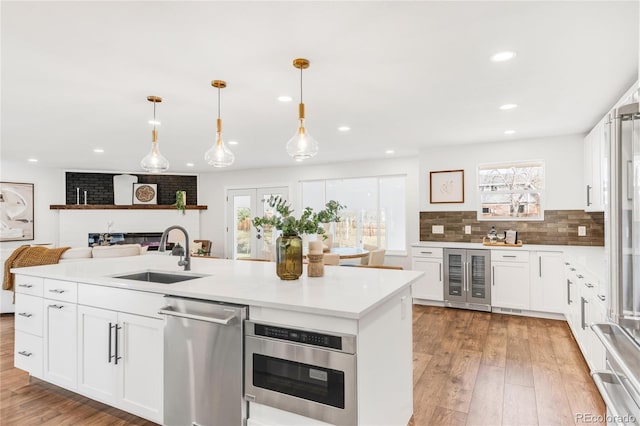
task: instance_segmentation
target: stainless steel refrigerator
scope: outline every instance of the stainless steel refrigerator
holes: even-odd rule
[[[591,373],[607,406],[607,424],[618,425],[640,425],[640,114],[638,102],[615,109],[610,115],[605,126],[607,149],[608,181],[605,185],[605,229],[609,279],[609,323],[593,324],[592,328],[607,350],[607,371]]]

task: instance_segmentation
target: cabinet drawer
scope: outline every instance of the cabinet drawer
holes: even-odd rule
[[[510,262],[529,262],[529,252],[523,251],[499,250],[491,250],[491,261]]]
[[[73,282],[48,279],[44,279],[44,297],[51,299],[75,303],[77,302],[77,283]]]
[[[158,318],[164,318],[157,313],[159,309],[166,304],[163,294],[115,288],[90,284],[80,283],[78,293],[78,304],[128,313]]]
[[[43,297],[43,278],[35,277],[24,275],[16,275],[14,284],[16,293],[28,294],[30,295]]]
[[[27,372],[36,377],[41,378],[43,370],[43,338],[19,331],[15,331],[14,366]]]
[[[412,247],[411,252],[412,257],[422,257],[443,258],[443,248],[425,247]]]
[[[15,330],[21,331],[38,336],[42,336],[43,324],[42,310],[43,306],[42,298],[34,296],[21,294],[16,294],[15,317]]]

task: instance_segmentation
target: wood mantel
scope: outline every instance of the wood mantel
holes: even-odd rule
[[[125,205],[85,205],[81,204],[79,205],[50,205],[50,210],[109,210],[120,209],[124,210],[126,209],[133,210],[137,209],[144,210],[176,210],[176,205],[151,205],[147,204]],[[203,205],[187,205],[186,210],[207,210],[209,206]]]

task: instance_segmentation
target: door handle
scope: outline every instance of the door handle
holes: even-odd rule
[[[115,326],[110,322],[109,321],[108,328],[108,363],[111,363],[111,359],[115,357],[112,355],[112,330]]]
[[[571,282],[568,278],[567,281],[567,303],[569,306],[572,302],[571,297]]]
[[[542,265],[541,265],[542,263],[541,256],[539,256],[539,277],[542,277]]]
[[[627,194],[627,200],[631,201],[632,200],[633,200],[633,163],[631,160],[627,160],[627,186],[626,190]]]
[[[439,265],[439,281],[442,282],[442,269],[443,267],[441,262]]]
[[[585,306],[587,302],[585,298],[583,297],[581,297],[581,327],[584,331],[586,329],[585,312]]]
[[[161,308],[158,312],[158,314],[196,320],[209,322],[224,325],[228,325],[237,315],[235,312],[231,315],[223,319],[212,317],[192,314],[180,312],[172,310],[170,306]]]
[[[586,205],[589,206],[592,204],[590,200],[590,191],[592,188],[592,186],[588,185],[586,186],[586,190],[587,200]]]
[[[492,266],[492,286],[495,286],[495,266]]]
[[[115,357],[114,364],[116,365],[118,364],[118,360],[122,358],[123,357],[118,356],[119,352],[119,335],[118,331],[123,328],[119,326],[118,327],[117,322],[114,327],[115,329],[115,344],[114,359]]]

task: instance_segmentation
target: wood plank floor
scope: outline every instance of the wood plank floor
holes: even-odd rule
[[[415,426],[474,425],[484,426],[549,425],[576,425],[576,414],[585,413],[604,416],[604,405],[589,376],[588,368],[565,322],[416,305],[414,309],[414,414],[411,424]],[[13,367],[13,315],[1,315],[0,324],[0,425],[141,425],[148,426],[152,423],[36,379],[29,380],[27,374]]]
[[[591,414],[604,417],[605,406],[589,375],[589,370],[566,322],[463,310],[415,305],[413,314],[414,346],[414,425],[456,425],[499,426],[539,425],[543,426],[580,424],[578,414]]]

